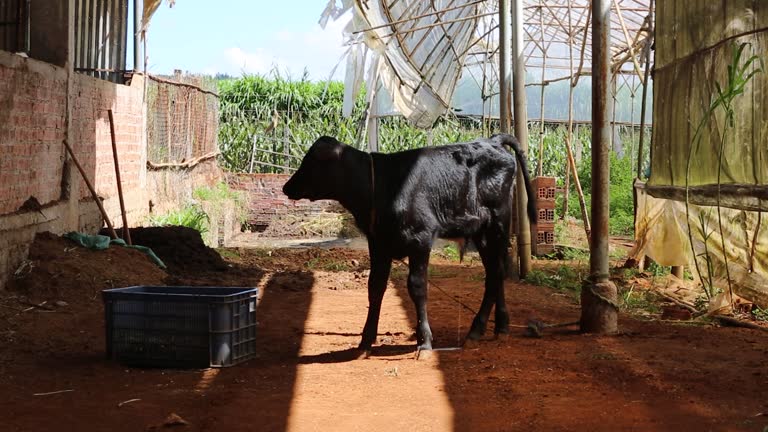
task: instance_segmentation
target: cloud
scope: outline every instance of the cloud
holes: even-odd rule
[[[268,72],[273,59],[271,54],[262,49],[258,49],[254,52],[247,52],[238,47],[232,47],[224,50],[224,56],[227,68],[226,72],[232,73],[234,70],[238,73],[261,74]]]
[[[348,14],[335,21],[330,21],[324,30],[317,24],[306,30],[300,31],[283,29],[270,35],[263,41],[226,48],[221,55],[221,60],[206,68],[237,76],[243,73],[258,74],[266,74],[276,67],[283,73],[287,73],[294,78],[300,77],[306,68],[311,80],[325,80],[346,50],[342,31],[350,18]],[[343,79],[345,62],[341,62],[334,75],[334,79]]]

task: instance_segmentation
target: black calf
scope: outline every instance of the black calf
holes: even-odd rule
[[[362,334],[361,349],[369,351],[376,337],[382,301],[393,259],[409,257],[408,292],[416,307],[418,349],[431,349],[432,337],[427,311],[427,271],[431,247],[436,238],[472,240],[477,247],[486,271],[485,290],[480,309],[473,321],[468,338],[477,340],[485,332],[491,309],[495,305],[495,333],[509,333],[509,318],[505,303],[503,286],[508,254],[512,191],[518,162],[522,170],[528,197],[528,211],[531,222],[536,221],[534,199],[524,156],[515,137],[510,135],[495,135],[488,139],[481,139],[471,142],[399,152],[393,154],[365,153],[325,136],[318,139],[305,156],[299,169],[284,186],[283,191],[290,199],[330,199],[338,201],[353,214],[357,225],[367,236],[372,269],[368,280],[369,310]],[[512,148],[515,154],[508,153],[504,146]]]

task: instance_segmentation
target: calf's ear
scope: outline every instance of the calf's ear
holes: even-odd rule
[[[312,146],[318,160],[327,161],[339,160],[344,146],[334,138],[326,136],[322,136]]]

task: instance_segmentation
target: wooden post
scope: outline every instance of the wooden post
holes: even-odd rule
[[[514,118],[515,134],[520,143],[523,154],[527,157],[528,151],[528,135],[527,106],[525,88],[525,61],[523,28],[524,24],[523,0],[513,0],[512,28],[513,62],[514,71],[513,76]],[[516,188],[518,224],[517,235],[517,242],[520,264],[520,277],[525,278],[532,268],[531,232],[527,209],[528,199],[535,199],[535,197],[527,197],[522,171],[518,170]]]
[[[290,173],[289,166],[290,168],[290,131],[289,126],[287,120],[284,124],[284,132],[283,136],[284,142],[283,140],[284,145],[283,149],[284,157],[284,167],[283,172],[286,174]]]
[[[252,148],[250,157],[249,172],[249,173],[253,173],[253,169],[255,156],[256,149],[257,137],[255,133],[252,137]]]
[[[117,147],[114,120],[112,108],[108,112],[110,127],[111,140],[115,171],[119,201],[123,225],[123,237],[128,245],[132,245],[130,233],[128,225],[122,189],[120,171],[119,167]]]
[[[672,266],[671,269],[671,274],[679,279],[683,280],[684,278],[684,266]]]

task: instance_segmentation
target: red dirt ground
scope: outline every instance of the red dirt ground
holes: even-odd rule
[[[763,431],[768,423],[768,333],[753,330],[640,321],[621,315],[621,336],[597,336],[550,330],[540,339],[525,338],[520,327],[506,339],[482,341],[459,351],[438,351],[425,359],[414,359],[412,332],[414,316],[405,286],[403,266],[393,268],[393,281],[385,296],[379,341],[370,360],[353,359],[367,307],[365,252],[345,250],[226,250],[227,269],[186,269],[169,275],[153,266],[141,252],[115,247],[103,252],[86,251],[61,238],[40,235],[31,255],[32,271],[23,270],[0,299],[0,419],[3,431],[132,431],[155,430],[204,431],[362,430],[371,431]],[[259,286],[257,358],[228,369],[182,370],[128,368],[104,359],[104,320],[99,289],[136,284],[164,283],[233,286]],[[473,316],[457,302],[476,308],[481,298],[482,268],[475,262],[461,264],[435,259],[431,281],[430,316],[437,347],[452,347],[460,343]],[[546,288],[507,282],[507,296],[513,324],[523,325],[530,316],[549,322],[577,320],[580,308],[569,297]],[[177,414],[189,424],[180,426],[163,425],[169,414]],[[45,310],[58,299],[69,304]],[[32,395],[61,390],[74,391],[43,396]],[[45,300],[43,307],[22,311]]]

